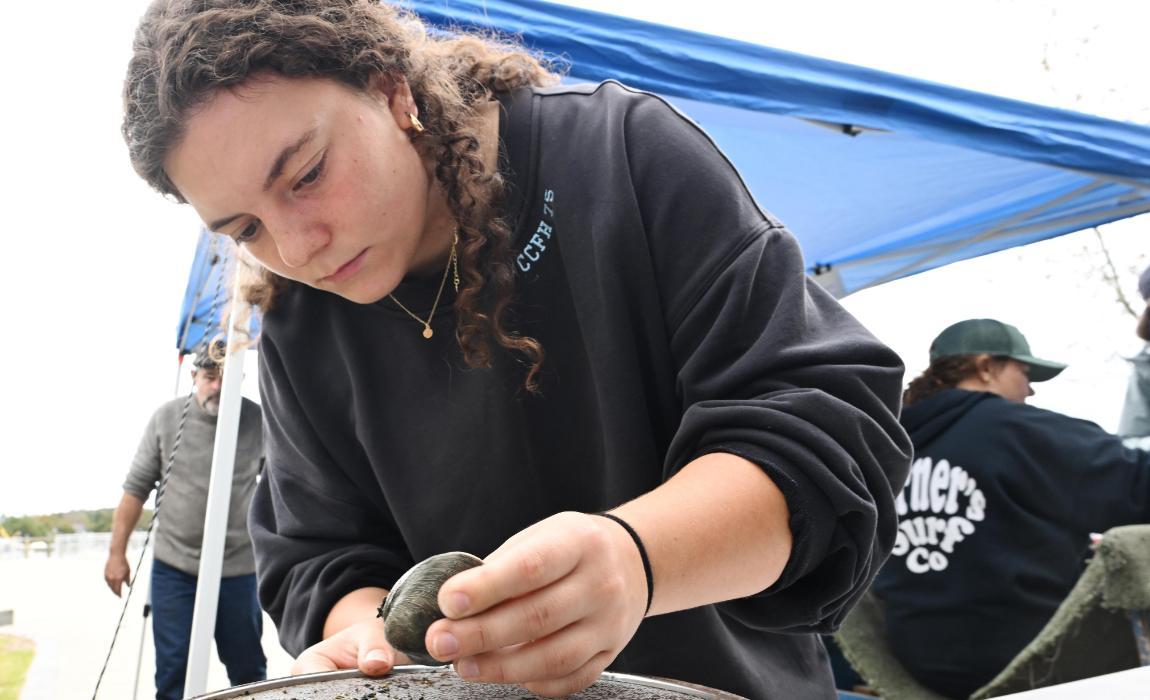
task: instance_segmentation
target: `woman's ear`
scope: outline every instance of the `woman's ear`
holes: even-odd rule
[[[387,107],[399,127],[404,130],[412,129],[418,122],[419,115],[410,86],[402,76],[396,75],[379,74],[372,78],[368,88],[369,93]]]
[[[975,360],[975,365],[978,377],[984,383],[989,383],[994,376],[993,358],[988,354],[980,354]]]
[[[404,79],[396,84],[392,97],[391,106],[392,113],[400,127],[406,130],[414,128],[418,131],[423,131],[422,125],[419,121],[419,112],[409,85]]]
[[[369,80],[366,93],[390,110],[391,115],[402,130],[413,129],[414,121],[412,117],[419,118],[419,109],[415,105],[415,98],[412,92],[412,88],[402,76],[394,76],[383,74],[379,74]]]

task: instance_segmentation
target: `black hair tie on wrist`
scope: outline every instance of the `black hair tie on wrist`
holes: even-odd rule
[[[646,578],[647,590],[647,602],[644,616],[650,611],[653,598],[653,578],[652,571],[646,549],[641,539],[638,534],[628,523],[618,516],[604,512],[597,512],[592,515],[597,515],[611,520],[623,527],[633,540],[637,548],[640,555]]]

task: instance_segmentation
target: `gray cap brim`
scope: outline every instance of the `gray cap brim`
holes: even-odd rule
[[[1040,382],[1052,379],[1062,372],[1068,366],[1065,364],[1041,359],[1026,355],[1010,355],[1011,358],[1021,362],[1029,366],[1028,378],[1032,382]]]

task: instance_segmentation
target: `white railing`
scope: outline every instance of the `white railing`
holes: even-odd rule
[[[111,539],[111,533],[75,533],[50,535],[46,537],[32,537],[16,536],[0,539],[0,560],[27,558],[65,558],[99,556],[106,555]],[[137,552],[142,547],[146,533],[142,531],[134,531],[129,540],[128,553]]]

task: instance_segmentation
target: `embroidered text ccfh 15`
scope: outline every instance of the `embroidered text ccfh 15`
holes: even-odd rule
[[[554,232],[554,210],[552,206],[555,197],[554,190],[548,189],[544,192],[541,218],[535,231],[516,259],[517,266],[523,273],[531,270],[534,263],[538,262],[546,250]]]

